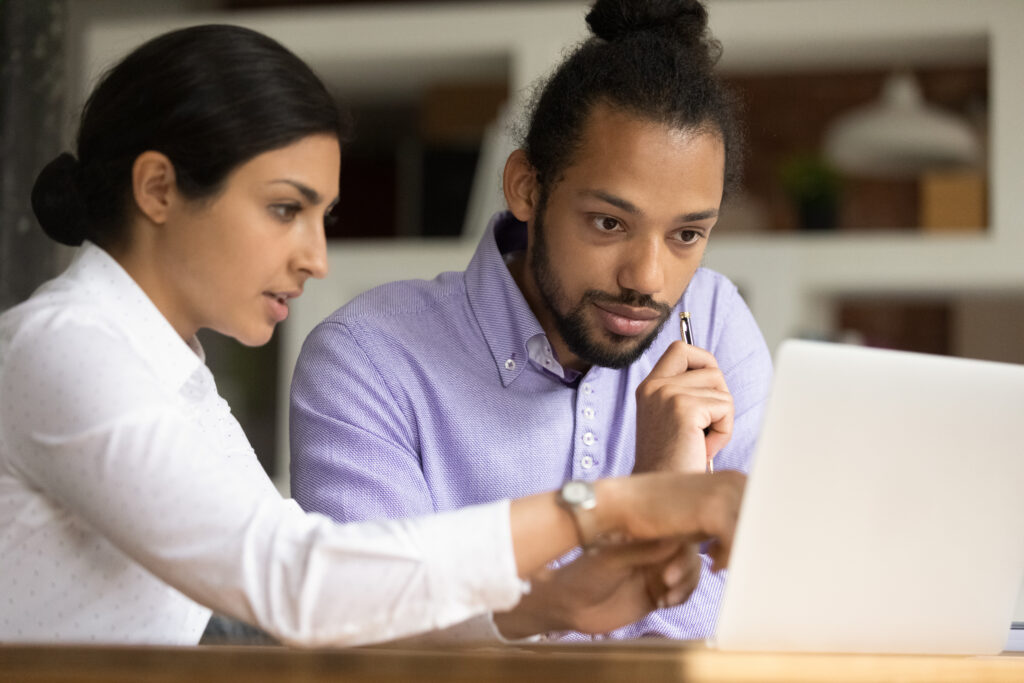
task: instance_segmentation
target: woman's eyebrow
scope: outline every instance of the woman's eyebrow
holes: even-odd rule
[[[292,186],[300,192],[309,203],[316,204],[321,201],[321,197],[319,193],[305,184],[289,179],[277,179],[269,182],[272,184],[275,183],[284,183]]]

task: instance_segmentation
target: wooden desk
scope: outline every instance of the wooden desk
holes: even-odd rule
[[[991,657],[724,653],[677,645],[617,645],[550,646],[530,648],[415,650],[391,647],[304,651],[275,647],[239,647],[205,646],[187,648],[107,647],[0,646],[0,680],[4,683],[51,682],[136,683],[242,681],[248,683],[346,681],[384,683],[413,682],[491,682],[526,681],[530,683],[713,682],[834,682],[889,681],[941,683],[966,681],[1020,683],[1024,680],[1024,655],[1006,655]]]

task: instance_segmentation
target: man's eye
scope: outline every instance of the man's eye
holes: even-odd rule
[[[599,216],[594,219],[594,225],[600,230],[604,232],[610,232],[619,229],[621,225],[620,221],[614,218],[606,216]]]
[[[270,207],[271,212],[278,218],[283,221],[291,221],[297,214],[301,210],[300,206],[293,204],[275,204]]]
[[[693,230],[683,230],[678,233],[678,239],[685,244],[692,244],[697,242],[702,236],[700,232]]]

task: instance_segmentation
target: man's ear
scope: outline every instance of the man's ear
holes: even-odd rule
[[[154,151],[145,151],[137,157],[132,168],[132,185],[134,201],[140,212],[155,224],[162,224],[166,222],[171,204],[176,193],[176,178],[173,163],[164,154]]]
[[[521,149],[516,149],[509,157],[504,168],[503,179],[503,188],[506,201],[510,210],[517,219],[523,222],[529,222],[534,216],[537,206],[540,188],[537,179],[537,172],[527,159],[525,152]]]

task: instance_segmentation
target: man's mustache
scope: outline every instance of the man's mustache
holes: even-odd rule
[[[666,317],[671,311],[671,306],[653,299],[651,295],[643,294],[630,290],[625,290],[616,296],[600,290],[592,289],[584,292],[584,299],[589,301],[612,304],[620,304],[638,308],[647,308],[658,312],[661,317]]]

